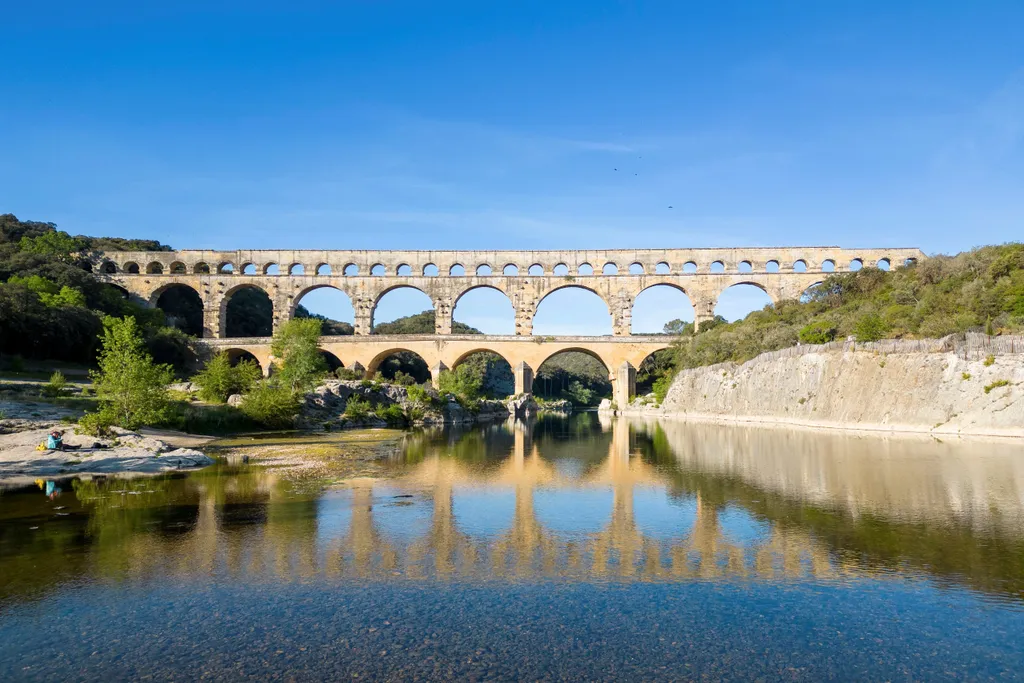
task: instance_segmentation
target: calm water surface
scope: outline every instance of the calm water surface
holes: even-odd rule
[[[883,438],[607,419],[583,413],[570,418],[456,431],[408,433],[388,465],[389,477],[320,490],[266,468],[221,466],[183,476],[141,480],[67,481],[52,498],[37,486],[0,491],[0,680],[154,680],[527,679],[1006,680],[1024,676],[1024,448],[1008,444]]]

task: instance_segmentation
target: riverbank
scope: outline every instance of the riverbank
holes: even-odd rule
[[[640,398],[620,413],[628,415],[655,415],[700,422],[897,433],[921,433],[939,436],[972,436],[1024,438],[1024,353],[993,355],[969,359],[956,352],[901,352],[897,344],[882,352],[868,348],[810,350],[797,355],[760,357],[740,365],[729,363],[680,371],[660,407]]]
[[[52,427],[36,425],[32,428],[0,435],[0,484],[18,485],[39,478],[105,475],[138,476],[205,467],[214,463],[213,459],[192,448],[177,447],[166,440],[115,428],[110,438],[99,438],[80,433],[76,425],[60,425],[64,443],[75,449],[64,451],[40,449]],[[205,437],[192,437],[193,442]]]

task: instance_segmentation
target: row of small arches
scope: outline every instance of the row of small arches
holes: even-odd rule
[[[236,274],[236,266],[230,262],[223,262],[213,266],[202,261],[190,267],[182,262],[173,262],[166,269],[163,263],[155,261],[146,265],[145,274]],[[254,263],[245,263],[238,272],[244,275],[307,275],[305,265],[298,263],[289,264],[283,274],[279,264],[271,263],[258,268]],[[593,265],[586,263],[578,265],[574,274],[566,263],[559,263],[548,274],[541,264],[533,264],[525,271],[528,276],[540,276],[550,274],[556,276],[592,276],[597,274]],[[101,272],[109,274],[120,272],[131,274],[142,274],[139,264],[132,262],[124,263],[120,268],[111,261],[104,261],[100,268]],[[806,260],[799,259],[788,267],[788,272],[808,272],[810,267]],[[625,271],[630,275],[641,275],[649,273],[643,264],[634,261]],[[618,265],[612,261],[601,266],[600,275],[620,275]],[[429,277],[440,276],[440,269],[436,264],[430,263],[422,267],[421,275]],[[718,260],[710,264],[708,271],[713,274],[730,272],[724,261]],[[454,264],[448,268],[448,276],[460,277],[468,274],[464,264]],[[748,260],[738,262],[733,272],[744,273],[754,272],[754,263]],[[476,276],[490,276],[496,274],[489,264],[479,264],[473,272]],[[783,272],[781,263],[777,260],[769,260],[764,265],[764,272],[773,273]],[[322,263],[316,266],[311,274],[326,276],[334,274],[330,264]],[[516,264],[506,264],[499,273],[504,276],[519,276],[521,271]],[[415,275],[410,264],[400,264],[393,275],[410,277]],[[341,274],[345,276],[361,275],[358,264],[350,263],[343,267]],[[372,265],[368,273],[372,276],[388,276],[387,268],[380,263]],[[820,272],[837,272],[837,263],[832,258],[821,262]],[[672,273],[670,265],[663,261],[655,265],[653,274],[667,275]],[[696,262],[689,261],[682,265],[682,274],[694,274],[700,272]],[[847,265],[847,271],[858,271],[866,265],[863,259],[854,258]],[[881,258],[873,264],[877,269],[890,270],[892,263],[889,258]],[[911,265],[915,259],[907,258],[903,265]]]

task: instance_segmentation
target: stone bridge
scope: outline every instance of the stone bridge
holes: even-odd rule
[[[712,318],[719,296],[732,285],[749,284],[764,290],[773,302],[796,298],[831,273],[869,267],[892,268],[925,258],[917,248],[847,249],[836,247],[781,247],[771,248],[535,251],[232,251],[101,252],[92,255],[93,270],[104,280],[155,307],[166,290],[181,285],[197,292],[204,307],[203,336],[210,341],[224,339],[228,302],[239,289],[254,288],[265,292],[272,303],[274,329],[292,317],[302,296],[319,288],[333,288],[344,292],[353,303],[355,338],[325,338],[325,346],[336,346],[343,364],[346,357],[372,371],[375,358],[396,342],[370,336],[376,307],[386,293],[405,286],[425,293],[434,304],[436,337],[407,342],[426,352],[432,345],[437,351],[423,356],[431,367],[452,366],[469,345],[501,354],[514,366],[526,362],[528,374],[540,366],[529,364],[557,349],[583,349],[602,359],[610,369],[613,383],[621,387],[618,376],[625,363],[634,368],[649,353],[665,346],[665,338],[631,336],[632,307],[638,295],[652,286],[667,285],[686,294],[694,308],[696,324]],[[553,292],[570,287],[592,291],[606,303],[612,322],[613,337],[555,338],[553,345],[544,339],[531,352],[533,320],[539,304]],[[452,336],[453,311],[463,295],[478,288],[491,288],[506,294],[515,312],[515,337],[475,337],[473,343]],[[249,339],[232,344],[267,361],[266,340]],[[626,397],[626,387],[615,393]]]

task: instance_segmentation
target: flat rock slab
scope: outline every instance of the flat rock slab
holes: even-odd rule
[[[214,460],[196,450],[185,448],[174,449],[161,440],[118,429],[115,438],[97,438],[77,433],[72,426],[64,432],[64,444],[80,447],[70,451],[38,450],[38,445],[45,442],[50,429],[38,429],[10,434],[0,435],[0,481],[44,477],[95,474],[157,474],[162,472],[203,467],[213,464]]]

